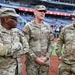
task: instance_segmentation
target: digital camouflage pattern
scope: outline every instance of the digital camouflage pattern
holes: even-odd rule
[[[41,26],[36,24],[34,20],[26,24],[23,30],[24,33],[27,38],[27,39],[29,43],[29,55],[27,55],[27,61],[25,63],[27,66],[27,72],[28,74],[26,75],[48,75],[49,73],[49,68],[50,60],[50,56],[52,52],[53,48],[53,38],[54,40],[53,32],[50,26],[51,25],[47,25],[49,24],[43,22],[43,26],[42,24]],[[45,56],[49,58],[48,60],[47,60],[45,65],[41,66],[35,63],[34,59],[36,59],[36,57],[44,57]]]
[[[22,32],[21,32],[16,28],[9,30],[7,30],[0,25],[0,75],[17,75],[16,73],[17,73],[17,70],[19,74],[18,75],[23,75],[22,74],[22,64],[20,58],[21,55],[27,53],[28,51],[28,45],[27,41]],[[17,66],[18,64],[18,68]]]
[[[46,8],[44,5],[36,5],[35,8],[35,10],[42,10],[46,12],[47,9]]]
[[[64,64],[66,64],[68,66],[66,68],[69,69],[69,66],[70,66],[70,70],[71,70],[71,68],[73,68],[74,70],[73,73],[75,73],[75,67],[72,67],[73,64],[75,66],[75,27],[73,26],[73,24],[68,25],[63,28],[60,34],[60,36],[59,36],[58,42],[57,42],[57,48],[56,48],[56,52],[59,58],[61,56],[62,57],[62,60],[61,59],[62,63],[61,63],[61,66],[59,67],[60,71],[62,71],[65,68],[65,65]],[[63,71],[62,73],[60,72],[60,74],[59,75],[70,75],[70,74],[65,73],[66,70]],[[62,47],[64,45],[64,52],[63,53],[61,51],[62,50]],[[63,65],[62,63],[64,63]],[[69,72],[69,71],[66,71]],[[63,67],[62,67],[63,66]],[[61,68],[60,67],[61,67]],[[71,72],[71,71],[70,71]]]

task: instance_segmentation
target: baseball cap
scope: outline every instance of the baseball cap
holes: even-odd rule
[[[71,16],[75,16],[75,9],[72,14],[71,15]]]
[[[43,5],[36,5],[35,8],[35,10],[39,10],[37,11],[44,10],[46,13],[46,7]]]
[[[0,11],[0,17],[11,16],[17,17],[20,16],[16,13],[15,9],[11,8],[1,8]]]

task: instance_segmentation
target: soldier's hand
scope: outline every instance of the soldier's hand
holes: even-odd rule
[[[61,56],[57,58],[59,59],[60,60],[61,60]]]
[[[36,58],[35,61],[38,65],[44,65],[46,63],[40,58]]]
[[[43,62],[47,61],[47,57],[41,57],[41,60],[45,61]]]
[[[6,56],[10,55],[11,51],[11,45],[9,44],[1,45],[0,43],[0,56]]]

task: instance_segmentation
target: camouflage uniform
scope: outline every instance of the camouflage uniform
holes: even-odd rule
[[[28,53],[28,43],[25,42],[27,42],[26,39],[22,33],[16,28],[9,30],[7,30],[0,25],[0,75],[17,75],[17,71],[18,73],[18,75],[22,75],[22,62],[20,60],[20,55],[25,54],[27,51]]]
[[[74,75],[75,75],[75,27],[74,28],[73,24],[72,24],[65,26],[62,30],[59,37],[57,45],[56,52],[59,58],[60,57],[62,56],[61,65],[60,63],[59,70],[59,75],[71,75],[71,73],[74,73]],[[61,50],[64,43],[64,51],[65,52],[61,53]]]
[[[26,37],[27,37],[29,44],[29,55],[27,55],[27,61],[25,63],[27,67],[27,75],[48,75],[49,73],[50,56],[52,52],[53,48],[53,40],[54,36],[53,38],[53,32],[50,26],[50,25],[47,24],[43,22],[43,25],[41,26],[37,25],[34,20],[26,24],[23,30]],[[42,66],[39,65],[35,63],[34,59],[36,59],[36,57],[42,57],[45,56],[49,58],[46,62],[46,64]]]

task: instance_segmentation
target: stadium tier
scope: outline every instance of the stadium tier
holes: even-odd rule
[[[58,28],[63,27],[66,25],[70,24],[72,21],[68,19],[64,19],[60,17],[56,18],[58,17],[54,17],[50,16],[52,17],[45,17],[44,21],[48,23],[49,25],[50,23],[50,26],[54,29],[52,30],[57,31]],[[21,13],[21,17],[25,20],[27,20],[24,22],[28,22],[34,19],[34,16],[32,15],[27,15],[29,14],[22,15]],[[18,28],[22,29],[22,28],[24,25],[20,25],[21,23],[19,19],[19,23],[20,22],[18,26],[18,27]],[[20,28],[19,26],[23,26],[21,27]],[[26,24],[24,23],[23,23],[22,24]]]

